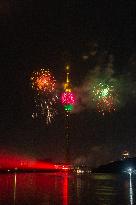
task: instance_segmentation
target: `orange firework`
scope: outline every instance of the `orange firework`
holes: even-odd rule
[[[34,93],[34,98],[35,110],[32,115],[33,118],[36,118],[45,119],[47,124],[51,123],[52,119],[53,119],[57,112],[56,110],[56,106],[58,99],[56,88],[56,81],[53,76],[50,72],[49,70],[44,70],[42,67],[38,72],[34,72],[32,77],[31,78],[32,87],[35,92]]]
[[[36,91],[46,92],[50,92],[50,93],[54,91],[55,90],[55,86],[56,82],[54,78],[51,74],[49,70],[44,70],[43,68],[38,72],[34,72],[32,77],[31,78],[32,84],[32,88],[38,90]]]

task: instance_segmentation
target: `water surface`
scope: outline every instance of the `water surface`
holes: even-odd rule
[[[130,177],[129,175],[115,175],[101,174],[97,174],[86,176],[76,176],[71,174],[63,173],[23,173],[18,174],[0,174],[0,205],[135,205],[136,203],[135,197],[136,191],[136,177],[134,176]]]

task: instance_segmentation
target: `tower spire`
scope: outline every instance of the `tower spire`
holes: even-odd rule
[[[70,76],[70,68],[68,64],[66,67],[66,82],[64,86],[65,93],[66,92],[71,92],[70,79],[69,74]]]
[[[66,67],[66,72],[67,76],[66,81],[68,84],[70,82],[69,77],[69,72],[70,68],[68,64]]]

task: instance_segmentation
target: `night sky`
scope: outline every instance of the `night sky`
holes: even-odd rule
[[[33,95],[30,83],[30,78],[33,71],[41,65],[51,68],[51,70],[59,83],[63,83],[65,79],[64,69],[66,64],[70,64],[71,68],[71,76],[73,86],[80,88],[85,82],[90,72],[99,66],[103,68],[112,55],[114,75],[119,76],[125,81],[130,83],[122,83],[122,90],[125,85],[124,92],[125,96],[122,100],[120,108],[116,112],[103,116],[99,114],[93,109],[85,109],[71,115],[71,149],[72,161],[80,163],[83,162],[95,165],[118,159],[123,150],[128,150],[132,156],[136,156],[136,89],[135,85],[136,73],[136,19],[135,15],[136,11],[136,0],[129,1],[119,0],[117,4],[113,1],[106,0],[66,1],[61,2],[57,1],[42,1],[26,0],[22,1],[14,0],[0,0],[0,91],[1,95],[0,118],[0,148],[11,152],[35,157],[44,159],[48,158],[60,162],[64,160],[65,145],[64,132],[64,115],[62,107],[52,124],[48,126],[39,120],[34,121],[31,117],[32,113],[32,107]],[[133,95],[130,94],[129,90],[133,91]]]

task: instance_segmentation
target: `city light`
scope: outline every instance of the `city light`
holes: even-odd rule
[[[74,105],[75,103],[75,97],[73,93],[74,92],[64,92],[63,94],[62,92],[61,100],[63,105]]]
[[[67,111],[71,112],[73,110],[75,103],[75,96],[72,90],[70,82],[69,75],[70,74],[69,71],[69,66],[66,66],[66,81],[64,85],[64,91],[61,95],[61,102],[64,107],[64,110]]]
[[[130,167],[128,168],[124,171],[124,172],[130,175],[131,177],[132,174],[136,174],[136,170],[131,167]]]

